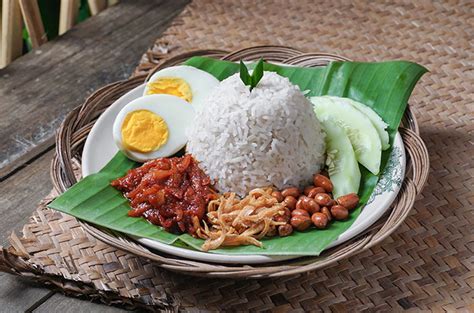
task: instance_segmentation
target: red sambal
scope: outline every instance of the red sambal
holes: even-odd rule
[[[124,193],[130,202],[131,209],[127,215],[134,217],[142,216],[152,223],[163,227],[168,231],[176,233],[187,232],[194,235],[205,215],[208,202],[216,198],[216,194],[212,187],[210,178],[199,168],[197,162],[191,155],[187,154],[183,157],[161,158],[147,162],[140,167],[130,170],[125,176],[112,181],[111,185]]]

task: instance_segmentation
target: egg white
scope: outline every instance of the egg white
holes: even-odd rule
[[[178,97],[165,94],[155,94],[141,97],[134,100],[129,103],[120,111],[115,120],[113,127],[113,137],[116,144],[122,152],[126,154],[129,158],[139,162],[145,162],[152,159],[171,156],[184,147],[187,143],[186,130],[193,122],[195,113],[192,105]],[[167,142],[157,150],[148,153],[144,153],[128,150],[123,144],[121,131],[124,120],[127,114],[138,110],[148,110],[162,117],[167,124],[169,134]]]
[[[183,79],[191,87],[192,97],[191,104],[194,106],[196,110],[204,103],[210,91],[219,85],[219,81],[212,75],[202,70],[190,66],[182,65],[165,68],[152,75],[148,82],[152,82],[161,77],[175,77]],[[144,95],[146,95],[149,89],[147,84],[144,91]]]

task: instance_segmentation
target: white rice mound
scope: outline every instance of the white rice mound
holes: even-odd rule
[[[216,182],[216,188],[221,192],[234,192],[241,196],[245,195],[251,190],[258,187],[274,186],[280,190],[290,186],[304,187],[312,181],[312,175],[321,169],[324,161],[324,135],[310,103],[297,86],[293,85],[288,79],[273,72],[266,72],[257,86],[250,92],[248,87],[243,84],[238,73],[226,79],[212,91],[208,99],[196,113],[194,124],[189,128],[187,149],[200,163],[201,168]]]

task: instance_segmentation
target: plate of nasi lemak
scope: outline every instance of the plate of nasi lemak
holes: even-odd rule
[[[409,97],[416,83],[426,69],[419,65],[404,60],[373,63],[338,61],[313,69],[266,62],[231,62],[205,57],[192,57],[182,64],[158,70],[145,82],[122,96],[101,114],[87,138],[82,155],[82,173],[84,178],[48,206],[71,215],[84,221],[128,235],[142,245],[176,256],[207,262],[252,264],[272,262],[306,256],[317,256],[323,251],[353,238],[368,228],[388,210],[398,194],[405,175],[406,158],[403,142],[398,130]]]

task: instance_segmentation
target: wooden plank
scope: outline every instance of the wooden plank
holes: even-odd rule
[[[108,83],[128,77],[143,53],[169,24],[174,17],[184,8],[187,0],[169,1],[136,1],[128,0],[110,8],[101,14],[91,18],[57,40],[48,42],[39,49],[37,55],[24,57],[0,72],[0,113],[0,152],[0,177],[4,177],[36,154],[51,146],[55,131],[67,113],[82,102],[92,91]]]
[[[52,188],[49,175],[49,166],[54,151],[51,150],[12,176],[0,183],[0,231],[0,244],[4,246],[8,244],[8,237],[13,229],[19,234],[22,227],[37,206],[38,202],[48,194]],[[38,306],[33,312],[122,312],[122,310],[65,297],[59,294],[53,296],[52,302],[43,303],[50,293],[49,289],[37,285],[33,285],[27,280],[5,273],[0,273],[0,312],[23,312],[33,307]]]
[[[19,171],[14,175],[0,182],[0,245],[6,246],[7,239],[12,230],[20,231],[22,226],[26,223],[27,219],[32,213],[41,199],[48,195],[52,188],[52,184],[50,180],[49,171],[50,163],[54,152],[51,150],[36,160]]]
[[[74,298],[67,297],[61,294],[57,293],[33,311],[36,313],[82,313],[80,312],[89,313],[97,312],[104,313],[128,312],[124,310],[116,307],[108,306]]]
[[[22,227],[37,206],[38,201],[47,195],[52,188],[49,176],[49,166],[54,151],[49,151],[14,175],[0,183],[0,221],[0,244],[6,246],[8,236],[13,229],[19,234]],[[37,285],[33,285],[28,280],[5,273],[0,273],[0,312],[22,312],[38,305],[34,312],[121,312],[121,310],[66,297],[60,294],[54,295],[51,303],[43,303],[50,293],[50,289]]]
[[[24,163],[52,145],[54,131],[64,115],[94,89],[105,83],[128,77],[140,56],[165,27],[172,17],[178,13],[175,4],[143,1],[125,1],[89,21],[100,18],[100,23],[85,22],[55,42],[48,43],[39,48],[37,54],[27,55],[0,72],[0,131],[0,145],[1,157],[8,155],[8,164],[16,163],[9,169],[25,166],[0,182],[0,230],[0,242],[4,244],[11,228],[19,229],[34,209],[38,201],[48,193],[51,187],[48,174],[51,151],[36,159],[30,164]],[[43,301],[49,293],[48,289],[31,287],[12,275],[0,274],[0,306],[10,312],[23,311]],[[38,306],[35,311],[56,312],[83,312],[96,311],[119,312],[120,310],[65,297],[59,294]],[[152,25],[139,21],[144,17],[149,21],[156,18],[162,20]],[[161,17],[156,11],[154,15],[148,12],[158,8],[168,16]],[[51,90],[50,86],[58,82],[62,82],[57,91]],[[22,130],[32,123],[36,123],[35,127],[31,127],[26,133]],[[18,149],[7,148],[13,143]],[[89,81],[83,81],[89,76],[94,77]],[[179,9],[186,3],[181,0]]]
[[[19,234],[21,229],[36,208],[39,201],[47,195],[52,188],[49,175],[49,166],[54,151],[51,150],[7,179],[0,183],[0,231],[0,245],[8,246],[8,237],[13,229]],[[33,285],[28,280],[8,274],[0,272],[0,312],[22,312],[37,306],[33,312],[122,312],[123,310],[66,297],[60,294],[55,294],[49,301],[50,289],[37,285]]]
[[[151,10],[155,10],[153,15],[158,19],[168,18],[172,19],[175,14],[169,16],[171,8],[162,16],[156,12],[163,5],[163,0],[155,0],[149,1],[143,0],[129,1],[122,1],[120,5],[114,6],[99,16],[92,17],[74,27],[74,30],[44,45],[38,50],[32,53],[28,53],[5,69],[0,70],[0,82],[9,85],[0,85],[12,88],[19,88],[31,81],[32,75],[25,75],[25,71],[32,68],[35,68],[35,75],[41,75],[49,73],[51,68],[68,59],[73,55],[82,52],[86,49],[101,49],[99,43],[115,32],[119,37],[132,21],[139,19],[142,15]],[[141,23],[141,28],[135,27],[138,32],[136,35],[153,26],[149,23]],[[100,59],[96,61],[100,66]],[[181,0],[182,3],[188,0]],[[0,92],[4,89],[0,87]],[[99,51],[95,54],[100,55]]]
[[[1,63],[2,55],[2,38],[3,20],[3,1],[0,1],[0,61]],[[1,69],[1,65],[0,67]]]
[[[16,230],[17,234],[35,209],[39,200],[46,196],[52,188],[49,176],[49,166],[53,153],[50,151],[39,158],[31,164],[27,165],[19,172],[0,183],[0,245],[6,246],[8,242],[7,239],[12,230]],[[51,290],[37,286],[32,286],[30,282],[9,274],[0,273],[0,311],[5,312],[20,312],[26,310],[48,294]]]
[[[0,47],[1,48],[0,55],[0,70],[22,54],[22,23],[21,12],[19,4],[19,0],[2,0],[2,16],[1,20],[2,24],[1,40]]]
[[[42,20],[38,4],[38,0],[20,0],[20,6],[24,22],[30,37],[33,49],[36,48],[43,44],[47,42],[47,37]]]
[[[22,279],[16,276],[0,272],[0,312],[24,312],[44,297],[48,297],[50,290],[46,288],[37,285],[33,286],[28,280]]]
[[[95,15],[99,13],[107,8],[107,0],[88,0],[88,4],[92,15]]]
[[[59,35],[63,34],[73,27],[76,22],[78,14],[79,8],[79,0],[61,0],[60,4],[60,8],[59,31]]]

